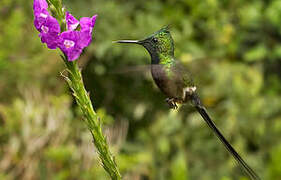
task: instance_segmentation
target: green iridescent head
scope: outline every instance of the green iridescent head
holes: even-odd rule
[[[151,55],[151,56],[158,55],[162,55],[169,56],[169,55],[173,56],[174,54],[174,46],[172,37],[169,31],[169,26],[167,26],[154,33],[153,34],[142,40],[120,40],[115,42],[120,43],[132,43],[139,44],[145,47]]]

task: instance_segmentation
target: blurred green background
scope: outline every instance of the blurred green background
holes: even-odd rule
[[[244,180],[248,179],[243,172],[212,133],[198,114],[189,106],[183,106],[177,111],[169,110],[162,95],[153,82],[150,74],[144,66],[150,63],[150,57],[143,47],[112,44],[113,40],[142,38],[168,24],[172,24],[171,32],[175,41],[176,55],[193,73],[201,97],[211,116],[226,137],[242,156],[264,180],[281,180],[281,9],[281,0],[208,0],[204,1],[192,0],[153,0],[149,1],[137,0],[64,0],[65,7],[76,17],[99,15],[94,30],[93,43],[86,49],[79,62],[83,68],[83,75],[86,87],[89,91],[95,108],[103,120],[105,132],[124,179],[129,180],[179,180],[183,179],[194,180]],[[0,179],[54,179],[58,180],[71,179],[93,179],[98,180],[109,179],[100,165],[90,134],[82,121],[81,115],[64,80],[59,75],[65,67],[56,50],[48,50],[45,44],[41,44],[38,34],[33,25],[32,1],[14,0],[0,0]]]

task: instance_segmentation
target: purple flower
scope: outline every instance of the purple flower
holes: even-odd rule
[[[97,15],[95,15],[91,18],[87,17],[82,17],[80,20],[80,24],[82,32],[84,30],[90,30],[91,33],[92,31],[92,30],[94,27],[96,21]]]
[[[80,22],[73,16],[68,12],[66,12],[65,18],[67,26],[67,31],[61,33],[60,26],[58,22],[55,18],[51,16],[47,9],[48,9],[48,3],[44,0],[34,0],[33,8],[34,12],[34,25],[36,29],[40,32],[39,37],[41,38],[41,42],[47,44],[48,48],[52,49],[56,49],[58,47],[65,53],[69,61],[72,61],[78,58],[82,52],[83,48],[87,47],[90,43],[92,39],[92,30],[95,24],[96,19],[97,15],[93,16],[92,18],[86,17],[80,18]]]
[[[87,17],[83,17],[80,19],[81,33],[81,38],[85,39],[84,40],[82,44],[83,47],[86,47],[91,43],[92,39],[92,30],[95,24],[95,23],[97,16],[98,15],[95,15],[91,18]]]
[[[79,21],[68,12],[66,12],[66,21],[68,30],[74,30],[78,27],[79,23]]]
[[[80,33],[79,31],[75,31],[70,30],[63,32],[60,36],[60,40],[58,44],[59,48],[65,53],[68,58],[69,61],[72,61],[78,58],[82,52],[81,42]]]
[[[60,37],[60,41],[58,46],[59,46],[61,50],[65,53],[70,61],[72,61],[78,58],[82,52],[83,48],[87,47],[90,43],[92,39],[92,30],[95,24],[96,19],[97,15],[93,16],[92,18],[84,17],[80,19],[80,22],[68,12],[66,12],[66,19],[68,30],[68,31],[62,33]],[[82,30],[78,31],[74,30],[80,25],[81,29]]]
[[[35,17],[34,21],[34,25],[39,32],[41,32],[41,27],[44,22],[45,24],[45,20],[46,21],[48,16],[50,16],[48,11],[46,10],[41,10],[43,11],[38,11],[34,13]]]
[[[94,27],[97,16],[98,15],[94,15],[92,18],[86,17],[84,17],[80,18],[80,22],[73,16],[68,12],[66,12],[66,21],[68,30],[75,30],[78,26],[79,24],[81,28],[81,31],[87,30],[91,30],[89,31],[91,34],[93,27]]]
[[[47,44],[48,48],[52,49],[56,49],[57,48],[57,44],[59,40],[60,26],[57,20],[51,16],[49,16],[45,19],[47,20],[41,25],[39,37],[41,37],[41,42]]]
[[[34,2],[33,6],[35,19],[34,20],[34,24],[37,30],[40,32],[39,37],[41,37],[41,42],[47,44],[48,48],[52,49],[56,49],[59,37],[60,30],[60,26],[58,22],[55,18],[51,16],[47,10],[48,6],[47,2],[44,0],[34,0]]]

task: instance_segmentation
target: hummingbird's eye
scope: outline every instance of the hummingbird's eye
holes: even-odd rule
[[[156,38],[152,38],[152,41],[155,43],[159,42],[158,41],[158,39]]]

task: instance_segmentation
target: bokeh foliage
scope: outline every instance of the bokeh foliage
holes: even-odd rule
[[[281,2],[277,0],[268,1],[248,0],[211,0],[203,1],[181,0],[176,1],[168,0],[135,1],[121,0],[115,1],[111,0],[69,0],[64,2],[68,10],[77,16],[89,16],[96,12],[99,16],[94,31],[94,42],[86,50],[79,61],[83,69],[83,76],[95,107],[104,121],[104,130],[108,138],[124,179],[204,179],[219,179],[223,180],[246,179],[245,175],[204,123],[197,113],[190,106],[182,106],[179,111],[168,110],[164,97],[155,86],[145,65],[149,63],[149,56],[142,47],[112,44],[112,40],[143,38],[167,24],[172,24],[171,31],[175,41],[176,55],[193,73],[200,94],[210,114],[227,138],[263,179],[275,180],[281,178],[281,77]],[[32,1],[10,0],[1,0],[0,6],[0,179],[108,179],[99,162],[89,133],[81,121],[81,114],[77,109],[69,90],[59,73],[65,68],[56,51],[49,50],[39,41],[38,34],[32,24]]]

